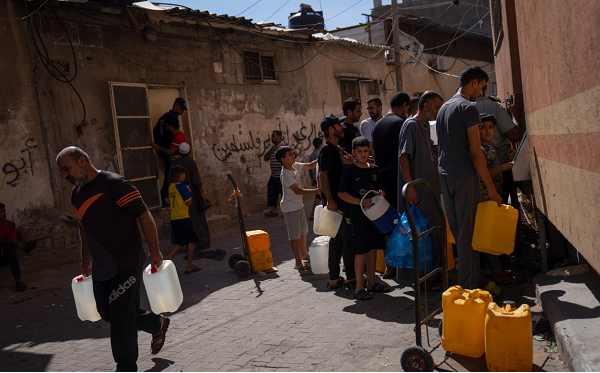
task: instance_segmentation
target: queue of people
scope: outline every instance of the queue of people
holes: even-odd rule
[[[392,97],[389,113],[383,116],[383,104],[379,98],[370,98],[367,103],[369,117],[356,127],[362,114],[361,102],[354,98],[347,99],[342,106],[345,117],[339,118],[329,113],[320,124],[326,143],[316,145],[309,164],[296,163],[291,148],[284,146],[276,150],[282,142],[279,137],[272,147],[283,170],[279,172],[284,188],[282,205],[293,195],[301,201],[301,196],[307,194],[321,195],[314,203],[322,203],[327,209],[344,213],[337,236],[331,238],[329,245],[329,280],[326,287],[333,289],[344,287],[353,289],[357,300],[373,299],[371,293],[390,291],[389,287],[377,283],[374,278],[375,250],[385,250],[388,237],[378,231],[361,210],[360,206],[369,207],[372,199],[363,197],[370,190],[375,190],[402,214],[406,206],[401,191],[404,184],[417,179],[425,179],[434,189],[434,194],[423,186],[409,187],[406,192],[407,203],[418,207],[431,226],[444,224],[435,207],[435,198],[442,199],[451,231],[457,242],[458,264],[458,284],[464,288],[475,288],[483,286],[479,276],[480,254],[471,247],[478,202],[489,200],[499,203],[507,200],[512,187],[512,178],[506,177],[513,165],[510,144],[520,138],[523,128],[518,119],[513,122],[505,107],[485,95],[489,78],[486,72],[477,66],[470,66],[461,73],[459,87],[455,95],[445,102],[440,94],[427,90],[418,99],[399,91]],[[306,269],[298,253],[305,248],[305,217],[302,213],[297,220],[286,219],[297,269]],[[497,256],[483,255],[487,274],[501,284],[511,283],[510,272],[504,270]],[[312,169],[315,156],[318,164],[317,189],[303,189],[299,175],[301,169]],[[441,267],[443,238],[441,231],[432,234],[432,250],[433,268]],[[413,269],[387,267],[382,278],[413,279]],[[428,290],[442,291],[440,276],[427,282]],[[430,124],[436,120],[437,152],[433,144]],[[342,277],[339,263],[343,256],[346,278]],[[299,247],[295,243],[298,229],[303,239]],[[522,107],[514,106],[515,118],[521,113]],[[497,118],[503,118],[500,126]]]

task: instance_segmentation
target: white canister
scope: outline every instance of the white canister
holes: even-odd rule
[[[330,236],[319,236],[314,239],[309,249],[309,253],[311,261],[311,271],[315,274],[327,274],[329,271],[328,266],[329,246]]]
[[[97,310],[93,289],[93,282],[91,276],[85,277],[81,275],[72,279],[72,288],[78,316],[82,321],[90,321],[94,322],[100,320],[101,317]]]
[[[313,228],[313,232],[318,235],[322,235],[332,237],[336,236],[342,221],[343,213],[339,210],[335,212],[323,207],[324,206],[320,205],[315,208]]]
[[[150,264],[144,269],[143,276],[143,280],[146,290],[149,302],[152,310],[156,315],[164,312],[176,312],[183,300],[183,296],[180,284],[175,265],[171,260],[164,260],[159,268],[155,268]]]

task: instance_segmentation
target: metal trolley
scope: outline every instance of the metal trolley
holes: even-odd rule
[[[430,184],[424,179],[418,179],[403,185],[402,194],[405,204],[407,219],[411,229],[411,241],[413,245],[413,264],[414,280],[413,284],[415,297],[415,323],[416,345],[405,350],[401,356],[401,365],[404,371],[433,371],[434,368],[442,364],[448,356],[441,362],[435,365],[431,353],[441,345],[441,342],[432,347],[429,338],[429,332],[427,323],[443,311],[440,307],[428,315],[427,304],[427,292],[426,281],[439,273],[442,273],[443,283],[443,289],[448,289],[447,264],[446,233],[446,218],[440,202],[439,197],[435,199],[435,204],[442,222],[440,226],[434,226],[423,232],[419,233],[415,225],[413,217],[410,212],[409,205],[405,198],[408,187],[422,184],[426,187],[435,195],[437,194]],[[421,278],[419,268],[419,240],[439,229],[442,229],[442,267],[435,269]],[[421,300],[420,285],[424,283],[425,303],[425,319],[421,319]],[[427,343],[431,350],[425,349],[422,345],[422,337],[421,330],[422,324],[426,326]],[[440,322],[439,332],[441,338],[442,325]],[[427,273],[426,262],[424,263],[424,272]]]
[[[254,273],[251,258],[245,226],[244,224],[240,201],[239,199],[242,195],[237,186],[231,174],[226,175],[234,186],[234,190],[229,200],[235,197],[236,206],[238,214],[238,217],[242,239],[243,251],[244,255],[238,254],[234,254],[229,257],[228,262],[229,266],[233,269],[235,274],[240,278],[244,278]]]

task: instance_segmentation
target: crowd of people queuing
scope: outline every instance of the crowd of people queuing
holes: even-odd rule
[[[306,247],[308,228],[302,196],[314,194],[316,198],[310,217],[312,221],[315,206],[321,204],[331,211],[342,211],[343,217],[338,233],[329,241],[329,280],[326,287],[333,289],[344,287],[353,289],[356,300],[372,299],[372,293],[392,291],[390,287],[375,280],[376,250],[386,250],[386,238],[362,212],[361,204],[367,208],[372,204],[371,198],[364,198],[367,191],[385,198],[402,214],[404,203],[401,190],[405,183],[422,178],[434,187],[435,194],[420,186],[408,188],[406,198],[409,204],[416,204],[432,226],[442,224],[433,204],[435,198],[442,196],[450,229],[457,242],[458,262],[458,284],[465,288],[476,288],[479,284],[479,255],[471,246],[477,203],[488,200],[506,203],[512,188],[512,157],[511,142],[518,141],[523,133],[520,101],[512,107],[514,119],[496,99],[486,96],[488,76],[480,67],[470,66],[462,72],[457,93],[446,102],[435,91],[427,91],[417,98],[398,91],[391,100],[389,111],[385,116],[381,99],[374,97],[367,101],[368,118],[357,126],[362,115],[362,103],[352,97],[343,103],[343,116],[326,115],[319,125],[325,139],[315,138],[309,164],[296,162],[297,153],[284,143],[281,131],[273,131],[271,138],[273,145],[264,155],[264,160],[270,162],[271,173],[268,185],[268,217],[277,216],[278,201],[285,220],[295,261],[295,269],[306,270],[310,259]],[[151,350],[154,355],[163,347],[170,319],[140,308],[140,284],[146,256],[142,243],[142,232],[149,247],[148,258],[152,266],[159,267],[163,261],[154,220],[136,187],[122,175],[95,168],[86,152],[71,145],[57,155],[56,162],[63,178],[74,185],[70,199],[82,234],[82,274],[92,277],[98,312],[110,325],[113,356],[119,371],[136,371],[138,352],[138,329],[151,334]],[[187,247],[187,274],[202,270],[192,263],[198,251],[210,247],[210,236],[202,204],[207,202],[196,162],[189,156],[190,148],[185,135],[180,129],[179,118],[187,109],[184,98],[177,98],[171,110],[160,118],[154,130],[153,148],[157,150],[164,163],[164,182],[160,193],[162,205],[170,208],[173,250],[165,258],[170,259],[183,247]],[[28,290],[20,275],[16,249],[29,252],[35,248],[36,241],[24,243],[15,241],[15,224],[7,219],[5,205],[0,202],[0,263],[10,266],[18,291]],[[511,281],[496,256],[485,255],[486,267],[500,284]],[[382,278],[412,279],[411,269],[387,267]],[[441,236],[433,235],[434,268],[441,264]],[[302,185],[302,170],[311,172],[311,189]],[[437,148],[431,140],[430,121],[436,121]],[[341,276],[340,261],[343,257],[346,278]],[[441,290],[434,278],[431,290]]]
[[[356,300],[372,299],[372,292],[388,292],[390,288],[375,281],[376,250],[385,250],[387,240],[392,232],[382,233],[366,216],[360,207],[369,208],[373,201],[365,195],[370,191],[385,198],[400,214],[404,214],[406,205],[402,195],[402,187],[413,180],[424,179],[433,187],[433,193],[423,185],[407,187],[405,198],[409,205],[416,205],[427,220],[429,227],[444,224],[435,206],[435,199],[442,199],[451,233],[455,237],[458,265],[458,285],[470,289],[484,286],[480,276],[480,257],[484,258],[486,273],[500,284],[511,283],[510,272],[504,270],[498,257],[474,251],[471,246],[478,202],[490,201],[506,203],[512,190],[512,142],[518,141],[523,134],[522,107],[519,102],[512,107],[514,120],[497,98],[485,96],[489,76],[478,66],[470,66],[462,72],[457,93],[445,102],[442,96],[434,91],[426,91],[419,97],[411,97],[403,92],[397,92],[391,100],[389,110],[385,116],[381,98],[373,97],[367,101],[368,118],[357,125],[362,115],[362,104],[358,99],[350,98],[343,103],[343,117],[328,114],[320,121],[325,143],[316,138],[309,163],[298,163],[292,149],[284,144],[279,131],[272,133],[273,145],[264,158],[271,162],[272,175],[269,184],[269,208],[265,216],[277,216],[276,201],[281,191],[281,208],[285,219],[297,269],[305,271],[307,222],[302,201],[302,195],[316,194],[314,206],[321,203],[330,211],[339,211],[344,215],[337,235],[329,240],[329,280],[326,287],[333,289],[344,287],[354,290]],[[433,269],[441,266],[443,243],[442,231],[432,233],[432,253]],[[413,277],[413,268],[395,268],[387,266],[383,275],[383,279],[394,278],[411,281]],[[301,170],[317,167],[317,171],[311,174],[312,188],[307,189],[302,186]],[[428,281],[428,290],[441,291],[441,275]],[[339,263],[343,257],[346,278],[342,277]],[[436,136],[431,136],[433,122]]]

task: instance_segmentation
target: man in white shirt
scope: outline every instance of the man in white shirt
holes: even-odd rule
[[[370,147],[370,154],[373,159],[374,157],[374,149],[372,135],[372,131],[377,121],[382,118],[382,102],[378,97],[373,97],[367,101],[367,108],[369,117],[361,122],[360,128],[360,132],[362,136],[368,139]]]

